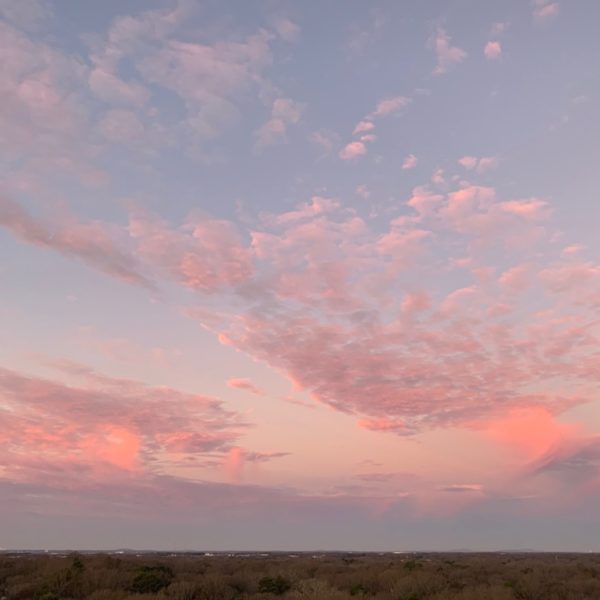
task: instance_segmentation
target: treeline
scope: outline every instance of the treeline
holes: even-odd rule
[[[36,555],[0,556],[0,600],[135,600],[154,599],[187,600],[301,600],[447,600],[561,600],[600,599],[600,555],[433,554],[413,555],[326,555],[315,558],[303,555],[292,557],[277,555],[267,557],[143,555],[139,556],[89,555],[72,554],[68,556]]]

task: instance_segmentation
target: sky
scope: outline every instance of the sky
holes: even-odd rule
[[[599,3],[595,0],[433,0],[316,2],[215,0],[0,0],[0,548],[263,550],[489,550],[518,549],[600,551],[600,73]]]

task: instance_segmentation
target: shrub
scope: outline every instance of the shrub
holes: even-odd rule
[[[173,583],[168,587],[167,591],[169,599],[176,600],[195,600],[199,597],[197,594],[197,586],[191,582],[182,581]]]
[[[309,579],[300,582],[295,590],[291,593],[290,600],[346,600],[350,597],[345,593],[332,587],[325,581],[318,579]]]
[[[167,566],[159,565],[157,566],[143,566],[135,577],[131,585],[131,591],[138,593],[155,593],[170,585],[174,577],[171,569]]]
[[[350,589],[350,594],[351,596],[362,595],[366,594],[367,591],[363,584],[358,583],[360,584],[353,585]]]
[[[77,574],[83,572],[85,568],[85,566],[83,562],[79,556],[75,555],[73,559],[71,567],[73,571]]]
[[[423,565],[417,561],[413,560],[409,560],[404,563],[404,567],[407,571],[411,572],[415,570],[416,569],[421,569]]]
[[[273,578],[266,576],[261,578],[259,582],[259,592],[265,593],[269,593],[277,595],[281,595],[288,591],[291,587],[290,581],[279,575]]]

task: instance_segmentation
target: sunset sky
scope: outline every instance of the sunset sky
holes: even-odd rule
[[[0,0],[0,548],[321,549],[394,550],[497,549],[600,550],[600,4],[595,0],[335,0],[331,2],[271,0]]]

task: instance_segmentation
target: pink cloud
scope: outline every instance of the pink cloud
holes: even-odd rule
[[[234,225],[227,221],[210,220],[202,219],[196,220],[192,218],[178,231],[173,231],[167,223],[156,217],[140,211],[134,211],[131,216],[128,231],[135,242],[137,255],[143,260],[151,263],[188,287],[200,290],[208,291],[238,284],[246,280],[252,273],[251,253],[243,244]]]
[[[479,493],[483,492],[483,486],[480,484],[449,484],[451,485],[444,486],[438,489],[443,492],[460,493]]]
[[[90,86],[97,95],[110,102],[143,102],[146,87],[157,86],[181,98],[189,135],[205,139],[214,138],[233,125],[240,117],[241,106],[240,99],[250,93],[257,95],[271,88],[262,71],[272,63],[271,44],[279,36],[290,42],[297,30],[289,19],[275,20],[274,25],[277,35],[264,29],[237,40],[218,40],[212,43],[200,43],[181,34],[181,28],[195,9],[190,3],[179,3],[175,8],[164,10],[149,10],[133,16],[122,16],[114,20],[105,37],[94,41],[93,50],[94,70],[90,79]],[[125,81],[116,75],[124,61],[133,67],[137,80]],[[263,132],[263,136],[280,136],[281,123],[271,123]]]
[[[600,436],[596,435],[588,436],[581,434],[577,437],[571,436],[563,440],[561,444],[552,448],[531,464],[531,470],[532,474],[553,476],[562,479],[573,495],[577,494],[586,495],[591,493],[595,495],[598,491],[600,482]]]
[[[523,218],[529,220],[542,220],[547,218],[548,214],[548,207],[547,202],[536,198],[534,198],[527,200],[509,201],[505,202],[500,205],[501,209],[506,212]]]
[[[302,107],[290,99],[286,98],[277,98],[273,103],[270,120],[268,121],[260,128],[256,131],[257,140],[255,148],[260,150],[267,146],[282,142],[286,140],[287,129],[290,124],[297,124],[300,119]]]
[[[388,116],[397,112],[409,105],[411,102],[410,98],[403,96],[397,96],[382,100],[377,105],[374,111],[368,116],[371,118],[379,118]]]
[[[498,159],[495,157],[481,157],[479,161],[477,168],[477,172],[484,172],[498,166]]]
[[[99,130],[104,137],[111,142],[120,143],[124,143],[133,142],[142,138],[145,130],[144,126],[135,113],[127,110],[111,110],[105,116],[99,124]]]
[[[23,0],[17,3],[4,1],[0,2],[0,14],[9,21],[27,30],[37,30],[45,22],[53,17],[53,12],[51,7],[41,0]]]
[[[491,318],[511,314],[515,308],[510,304],[499,302],[501,303],[496,303],[489,307],[487,314]]]
[[[212,46],[188,42],[181,42],[172,40],[158,48],[154,54],[145,56],[136,63],[144,78],[149,82],[163,87],[177,94],[185,101],[189,116],[188,122],[198,135],[207,138],[213,137],[229,126],[238,116],[238,109],[234,102],[237,95],[260,80],[259,73],[270,61],[270,53],[267,33],[260,33],[249,37],[243,42],[220,42]]]
[[[459,399],[452,394],[453,386],[432,386],[428,391],[415,389],[401,382],[411,373],[442,372],[442,365],[420,365],[415,356],[402,361],[402,376],[397,375],[393,357],[401,350],[393,345],[386,348],[383,339],[391,340],[400,333],[389,327],[380,335],[365,338],[359,335],[363,348],[342,345],[342,340],[355,339],[356,333],[366,325],[362,322],[341,324],[299,315],[290,319],[285,326],[260,318],[245,319],[239,332],[234,335],[234,342],[256,355],[285,367],[303,387],[314,391],[320,399],[339,409],[361,412],[367,407],[362,397],[369,397],[368,413],[371,419],[384,418],[403,421],[418,405],[422,414],[434,419],[435,408],[424,399],[428,396],[443,398],[451,405]],[[487,344],[504,344],[503,337],[496,337],[495,323],[486,324],[489,314],[486,296],[482,290],[467,286],[440,300],[424,302],[421,306],[432,308],[430,326],[442,316],[449,326],[441,331],[429,328],[416,330],[414,341],[404,330],[401,345],[427,343],[441,359],[447,352],[464,351],[476,362],[472,367],[489,378],[488,385],[505,389],[489,393],[500,401],[519,404],[523,395],[520,391],[523,363],[518,368],[506,350],[499,350],[498,361],[482,361],[479,355],[483,342],[478,340],[483,334]],[[492,189],[472,187],[450,193],[448,205],[444,207],[443,196],[433,202],[428,215],[422,214],[421,219],[438,220],[438,213],[450,218],[440,222],[460,231],[480,212],[487,218],[500,220],[494,227],[514,228],[513,218],[521,219],[520,210],[509,219],[501,209]],[[377,244],[380,258],[384,256],[409,268],[416,256],[422,257],[418,250],[423,241],[431,238],[431,232],[410,229],[411,224],[398,219],[398,228],[380,237]],[[525,353],[529,343],[522,340],[523,345],[517,355],[528,364],[532,374],[538,367],[534,361],[529,363]],[[318,296],[296,291],[294,297],[315,306]],[[409,299],[400,309],[410,315],[420,305],[418,299]],[[342,378],[336,364],[341,351],[344,364],[353,366]],[[544,342],[549,351],[562,335],[557,332],[548,335]],[[508,286],[517,286],[517,271],[504,276],[503,282]],[[461,413],[468,414],[469,409],[456,407],[443,418],[458,418]],[[296,339],[295,343],[285,342],[287,350],[284,354],[277,340],[280,335],[286,340]],[[516,309],[505,303],[503,310],[492,314],[502,317]],[[467,316],[472,321],[473,333],[466,334],[464,329]],[[451,324],[455,321],[461,324],[463,333],[456,339],[457,331]],[[367,256],[368,245],[357,248],[358,256]],[[268,252],[280,257],[280,245],[274,245]],[[350,298],[347,279],[344,287],[338,288]],[[376,358],[369,354],[370,343],[377,349]],[[550,394],[540,400],[551,404],[555,401]],[[463,377],[453,370],[448,380]],[[473,388],[472,407],[479,405]],[[285,288],[286,295],[300,287],[297,283],[293,288]],[[320,262],[328,261],[328,256],[321,251]],[[585,346],[581,345],[578,351],[585,355]],[[316,354],[320,357],[317,364],[311,357]],[[510,400],[505,396],[507,389],[511,389]],[[383,404],[376,404],[374,398],[380,398]],[[349,247],[346,259],[352,260]],[[362,388],[362,393],[356,394],[357,386]],[[337,305],[327,305],[331,311]],[[394,398],[386,403],[383,398]]]
[[[98,151],[93,142],[87,87],[88,67],[74,56],[65,54],[54,46],[44,42],[44,36],[28,36],[4,20],[0,25],[0,53],[4,57],[0,83],[3,99],[0,114],[0,138],[3,160],[22,164],[16,171],[27,175],[21,183],[32,189],[46,191],[50,180],[67,174],[91,188],[106,183],[107,175],[93,165]],[[8,11],[27,20],[28,3],[19,3],[19,8]],[[4,191],[17,191],[9,186],[11,178],[4,178]]]
[[[482,173],[493,168],[497,167],[498,163],[498,159],[495,157],[483,157],[479,158],[472,156],[464,156],[457,162],[467,170],[474,170],[478,172],[478,173]]]
[[[267,452],[245,451],[245,460],[250,463],[262,463],[267,462],[274,459],[283,458],[291,454],[288,452]]]
[[[458,163],[466,169],[471,170],[475,169],[477,167],[478,163],[479,162],[477,158],[472,156],[465,156],[460,159],[459,159]]]
[[[251,380],[243,378],[233,378],[227,381],[227,385],[232,388],[250,392],[252,394],[261,396],[264,395],[264,391],[251,382]]]
[[[322,152],[322,156],[327,156],[331,154],[336,146],[339,144],[339,136],[334,132],[327,130],[320,130],[310,133],[309,140],[315,145],[320,148]]]
[[[509,413],[489,422],[484,425],[484,432],[492,438],[507,445],[516,451],[524,453],[530,459],[539,458],[577,433],[578,429],[572,425],[560,423],[548,409],[542,406],[524,406],[511,409]]]
[[[363,120],[358,123],[354,129],[353,132],[354,135],[364,133],[373,130],[375,126],[373,122],[367,120]]]
[[[398,96],[385,99],[379,102],[375,110],[357,124],[353,131],[353,135],[360,135],[360,141],[349,142],[340,152],[339,155],[343,160],[352,160],[362,155],[366,154],[367,150],[366,144],[376,140],[376,135],[372,133],[375,127],[373,120],[376,119],[386,117],[399,111],[411,102],[410,98],[403,96]]]
[[[229,451],[225,458],[225,468],[230,480],[235,483],[241,482],[243,478],[245,468],[247,463],[255,464],[267,462],[274,459],[283,458],[290,454],[286,452],[250,452],[238,446],[233,446]]]
[[[581,291],[582,287],[595,283],[600,283],[600,265],[588,262],[570,262],[566,263],[556,263],[548,266],[538,274],[543,283],[551,290],[557,292]]]
[[[90,89],[97,97],[110,104],[119,105],[125,105],[142,106],[148,101],[150,94],[144,85],[136,81],[124,81],[115,74],[99,65],[90,72],[88,79]]]
[[[470,220],[473,215],[482,209],[484,209],[491,205],[496,194],[492,188],[480,186],[468,186],[449,194],[447,204],[440,213],[445,217],[461,227]]]
[[[54,363],[64,377],[79,380],[76,385],[26,375],[0,368],[0,398],[7,410],[0,426],[0,433],[2,462],[13,481],[40,480],[68,466],[68,472],[87,470],[93,478],[118,477],[114,468],[142,473],[160,469],[165,460],[177,460],[178,455],[199,456],[226,452],[246,426],[239,416],[225,409],[220,401],[209,397],[186,393],[165,387],[151,387],[135,381],[107,377],[74,363]]]
[[[551,0],[532,0],[533,8],[533,14],[536,19],[540,20],[544,20],[549,19],[558,15],[560,10],[559,2],[554,2]]]
[[[267,223],[274,223],[280,230],[269,232],[256,232],[252,234],[254,252],[266,263],[273,287],[283,297],[300,299],[304,302],[312,301],[317,305],[324,303],[329,306],[351,306],[356,302],[349,297],[346,284],[351,268],[351,259],[344,253],[354,253],[353,242],[348,243],[348,236],[357,240],[363,235],[366,223],[357,217],[349,214],[347,219],[336,224],[336,215],[344,212],[338,203],[324,199],[316,199],[309,205],[304,205],[298,210],[265,219]]]
[[[430,181],[440,187],[444,187],[446,185],[445,172],[443,169],[436,169],[433,174]]]
[[[367,151],[366,147],[364,143],[359,141],[355,141],[347,144],[339,153],[339,155],[342,160],[353,160],[361,156],[365,155]]]
[[[431,236],[431,232],[423,229],[415,229],[405,230],[402,228],[392,228],[389,232],[379,238],[377,245],[377,250],[383,255],[394,257],[394,262],[407,267],[413,263],[416,257],[421,255],[423,250],[423,245]]]
[[[409,154],[404,160],[402,165],[402,169],[405,170],[409,170],[413,169],[417,166],[418,162],[418,161],[417,157],[413,154]]]
[[[122,427],[111,425],[107,425],[98,431],[84,438],[81,446],[84,453],[90,453],[93,458],[95,454],[98,459],[105,461],[122,469],[131,471],[137,468],[141,446],[141,442],[139,436],[134,432]]]
[[[523,406],[539,406],[553,415],[570,406],[589,401],[597,372],[593,355],[598,326],[593,317],[598,287],[598,265],[577,258],[556,262],[546,257],[557,255],[549,206],[539,199],[504,200],[489,186],[462,185],[434,195],[427,186],[416,187],[408,203],[400,206],[382,229],[363,219],[356,210],[335,199],[318,197],[284,213],[261,215],[253,228],[242,233],[232,222],[195,215],[177,226],[135,210],[128,228],[112,233],[129,237],[124,242],[144,270],[197,291],[198,307],[188,311],[222,341],[285,374],[315,400],[364,420],[363,427],[407,433],[468,423],[475,417],[490,418]],[[524,239],[536,257],[528,294],[518,294],[528,281],[521,261]],[[449,285],[448,271],[461,266],[461,285]],[[188,438],[170,436],[171,447],[186,447]],[[36,244],[40,233],[29,233],[26,239]],[[21,226],[19,218],[9,226],[17,232]],[[25,220],[28,231],[37,225]],[[556,293],[563,294],[558,306]]]
[[[437,65],[433,72],[437,76],[445,73],[453,66],[463,61],[467,57],[467,53],[462,49],[451,45],[451,41],[444,29],[438,28],[435,34],[430,40],[430,44],[434,49],[437,59]]]
[[[407,294],[402,302],[401,308],[402,312],[411,314],[424,311],[430,308],[431,302],[429,295],[425,292],[421,291],[422,292],[415,292]]]
[[[561,254],[566,257],[571,256],[573,256],[579,254],[584,248],[581,244],[573,244],[563,248]]]
[[[288,18],[281,17],[274,20],[273,25],[278,35],[284,40],[289,43],[295,42],[298,40],[301,30],[297,23]]]
[[[406,432],[406,425],[401,421],[384,418],[377,419],[361,419],[358,423],[359,427],[374,431],[381,431],[397,433],[402,433]]]
[[[440,206],[444,199],[444,195],[432,193],[427,186],[419,186],[413,189],[411,198],[407,201],[407,205],[414,209],[421,216],[426,217],[430,215]]]
[[[488,41],[484,49],[484,53],[486,57],[491,60],[496,60],[501,57],[502,53],[502,47],[499,41]]]
[[[502,273],[498,281],[500,286],[513,292],[519,292],[524,290],[531,282],[532,277],[530,265],[522,264],[511,268]]]
[[[506,22],[495,22],[491,28],[490,33],[493,36],[498,36],[505,32],[508,28],[510,23]]]
[[[117,230],[99,222],[83,222],[69,216],[61,220],[38,219],[29,214],[22,206],[4,197],[0,197],[0,224],[18,238],[39,247],[50,249],[66,255],[73,256],[106,273],[127,282],[153,289],[153,283],[140,271],[137,261],[126,247],[125,241]]]
[[[313,196],[310,201],[302,204],[295,210],[290,211],[277,215],[268,215],[263,216],[263,220],[269,224],[280,225],[284,225],[303,220],[309,220],[321,215],[325,215],[336,211],[341,206],[338,200],[330,198],[326,198],[319,196]]]
[[[358,195],[365,200],[366,200],[370,199],[371,193],[367,185],[364,184],[360,184],[356,189],[356,194]]]
[[[231,481],[236,482],[240,482],[242,477],[245,461],[245,457],[243,449],[239,447],[232,447],[229,451],[226,461],[226,469]]]
[[[459,288],[453,291],[446,296],[440,305],[440,310],[444,313],[452,315],[458,313],[467,304],[471,302],[473,298],[479,291],[474,287],[467,287]]]

